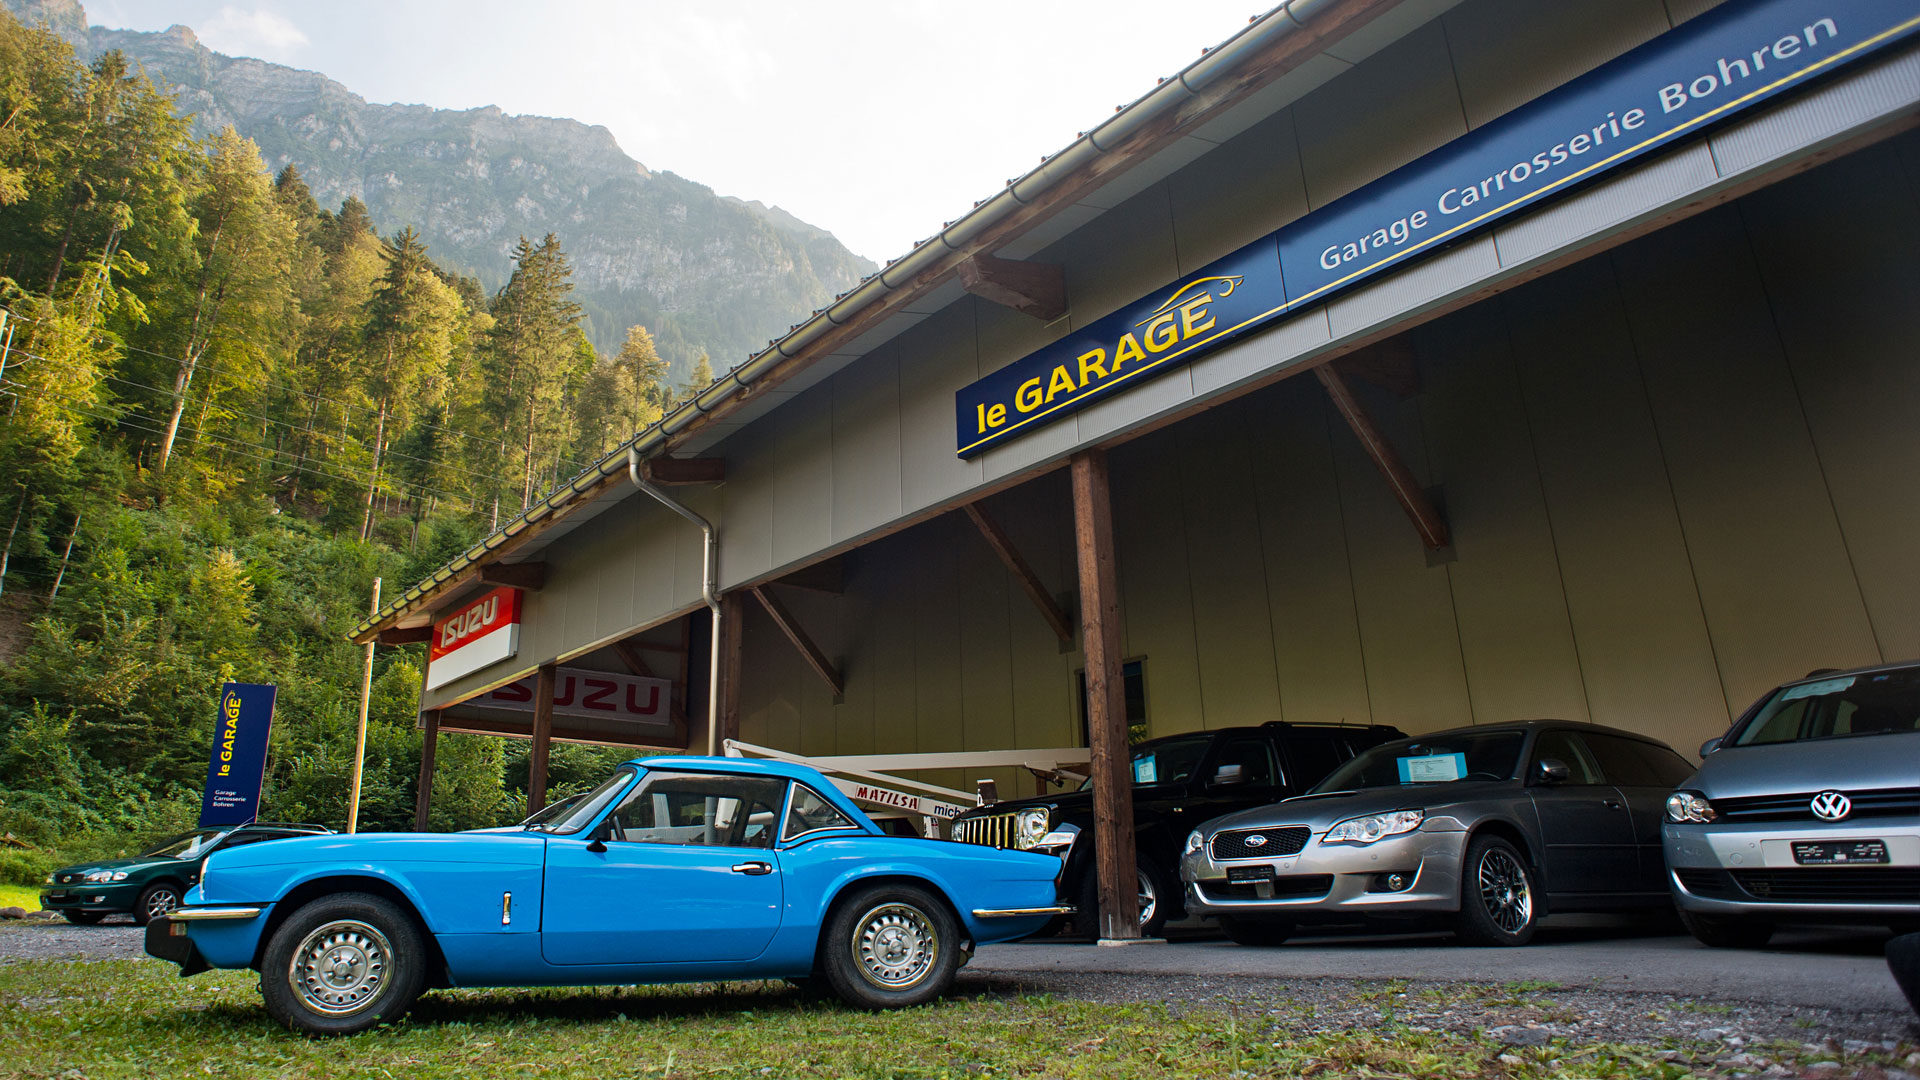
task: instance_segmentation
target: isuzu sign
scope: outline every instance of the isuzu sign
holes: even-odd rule
[[[434,690],[458,678],[516,655],[521,618],[521,595],[518,590],[502,587],[493,590],[434,624],[426,676],[426,689]]]
[[[672,684],[667,680],[585,669],[559,668],[556,673],[553,702],[553,716],[599,720],[634,726],[644,735],[671,732],[670,696]],[[466,702],[474,708],[533,712],[536,680],[530,676]]]

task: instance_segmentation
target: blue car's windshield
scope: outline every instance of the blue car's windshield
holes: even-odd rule
[[[591,823],[636,775],[634,769],[623,766],[606,780],[582,796],[560,817],[554,820],[529,822],[526,827],[561,834],[577,832]]]
[[[1726,740],[1725,745],[1736,746],[1775,744],[1808,740],[1920,731],[1920,669],[1908,669],[1840,675],[1788,685],[1778,690]]]
[[[140,857],[147,858],[167,857],[183,860],[192,860],[200,857],[227,835],[229,829],[207,829],[183,834],[173,837],[142,852]]]
[[[1513,777],[1525,734],[1517,731],[1456,734],[1437,739],[1415,739],[1383,744],[1354,758],[1311,789],[1313,793],[1448,782],[1467,779],[1502,780]]]

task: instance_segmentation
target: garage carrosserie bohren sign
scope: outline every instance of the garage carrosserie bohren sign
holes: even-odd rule
[[[427,690],[434,690],[455,679],[516,655],[521,621],[521,592],[511,588],[502,587],[494,589],[435,623],[429,645],[429,658],[425,681]]]
[[[276,685],[228,683],[223,684],[217,703],[217,716],[199,822],[202,827],[246,824],[258,816],[266,753],[277,694]]]
[[[966,458],[1168,371],[1240,335],[1412,262],[1509,215],[1558,197],[1589,181],[1910,37],[1920,25],[1912,0],[1731,0],[1722,5],[1186,277],[960,390],[956,396],[957,453]]]

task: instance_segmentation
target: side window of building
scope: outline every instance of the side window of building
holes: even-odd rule
[[[677,845],[770,848],[776,831],[786,782],[775,778],[692,773],[650,773],[610,816],[610,841]]]
[[[1226,742],[1214,764],[1216,775],[1221,766],[1240,765],[1245,787],[1272,787],[1276,782],[1276,769],[1269,741],[1263,738],[1236,738]]]
[[[1527,776],[1537,776],[1539,762],[1549,759],[1560,761],[1567,766],[1569,773],[1566,783],[1586,785],[1603,783],[1603,774],[1592,754],[1580,736],[1568,731],[1549,731],[1541,734],[1536,741],[1533,762]]]
[[[1289,781],[1296,790],[1305,791],[1333,772],[1349,754],[1342,741],[1338,741],[1333,733],[1288,731],[1281,737],[1290,763]]]
[[[855,824],[818,793],[803,784],[795,784],[783,835],[783,840],[791,840],[805,834],[828,830],[858,828]]]
[[[1122,666],[1122,682],[1129,744],[1136,744],[1149,738],[1149,726],[1144,685],[1144,657],[1125,661]],[[1091,746],[1089,706],[1087,700],[1085,671],[1077,671],[1079,704],[1083,746]]]

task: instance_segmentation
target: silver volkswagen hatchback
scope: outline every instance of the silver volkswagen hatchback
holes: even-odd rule
[[[1864,923],[1903,928],[1920,919],[1920,661],[1842,671],[1820,671],[1764,694],[1724,735],[1701,746],[1703,765],[1666,802],[1663,845],[1673,896],[1691,932],[1708,946],[1751,947],[1766,943],[1778,922]]]

